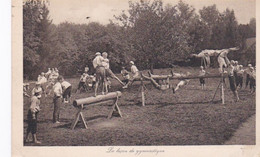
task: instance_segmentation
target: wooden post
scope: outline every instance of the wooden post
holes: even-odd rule
[[[72,123],[71,128],[73,131],[75,127],[79,120],[80,118],[83,123],[85,128],[87,129],[87,125],[82,113],[83,105],[84,104],[82,104],[77,113],[75,118],[73,122]]]
[[[112,109],[109,114],[107,118],[110,119],[115,111],[116,112],[118,113],[121,118],[122,116],[122,114],[117,103],[118,101],[118,97],[117,97],[113,106],[112,105]]]
[[[224,95],[224,81],[223,72],[222,75],[221,80],[222,78],[221,83],[221,94],[222,104],[225,104]]]
[[[144,88],[143,77],[141,77],[141,92],[142,102],[142,106],[145,106],[145,97]]]

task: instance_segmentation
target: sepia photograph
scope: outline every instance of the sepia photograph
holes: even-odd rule
[[[168,1],[154,0],[126,1],[119,4],[108,1],[93,1],[25,0],[23,4],[23,35],[24,123],[24,145],[57,146],[99,146],[122,145],[215,145],[236,144],[255,145],[255,128],[256,50],[256,34],[255,1],[243,1],[239,4],[207,1],[203,3],[183,1]],[[243,10],[239,9],[242,5],[247,7]]]
[[[114,155],[132,154],[136,156],[159,155],[165,153],[163,146],[257,146],[256,125],[257,121],[256,114],[256,22],[256,0],[221,0],[217,1],[209,0],[24,0],[20,2],[12,2],[12,9],[17,9],[19,3],[21,18],[21,32],[19,40],[21,44],[21,75],[17,76],[22,80],[23,89],[19,106],[22,110],[17,111],[21,116],[14,118],[23,123],[17,127],[22,136],[18,139],[24,149],[29,150],[57,146],[74,146],[72,148],[94,146],[106,146],[102,151],[110,156]],[[12,19],[18,18],[12,14]]]

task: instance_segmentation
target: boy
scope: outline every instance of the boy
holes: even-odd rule
[[[40,82],[36,82],[35,85],[35,86],[32,90],[32,96],[36,94],[34,93],[39,93],[41,95],[43,91],[42,87],[41,86]]]
[[[255,92],[256,78],[256,73],[253,67],[250,67],[250,72],[249,76],[250,82],[250,92],[251,94]]]
[[[62,86],[63,94],[63,102],[65,103],[69,103],[70,102],[71,94],[72,86],[69,82],[65,81],[63,77],[61,75],[61,81],[60,82]]]
[[[33,143],[40,144],[41,142],[37,140],[36,131],[37,133],[37,120],[38,114],[40,110],[40,99],[41,97],[40,92],[35,92],[31,99],[31,103],[30,107],[28,111],[27,119],[28,123],[27,131],[25,139],[25,142],[30,142],[29,139],[29,135],[31,132],[33,139]]]
[[[181,87],[188,84],[190,80],[186,79],[184,79],[180,81],[177,85],[175,89],[173,87],[173,93],[174,93]],[[175,75],[172,76],[176,75],[174,76],[178,76],[185,77],[190,75],[190,72],[188,72],[185,74],[171,73]]]
[[[126,67],[122,67],[121,74],[124,79],[124,80],[121,81],[125,83],[127,84],[129,81],[130,77],[129,72],[124,68]]]
[[[234,69],[233,64],[232,66],[229,62],[227,69],[228,76],[229,80],[230,86],[231,91],[233,92],[235,101],[239,101],[240,100],[238,95],[236,83],[234,73]]]
[[[248,84],[250,84],[250,70],[251,72],[250,68],[253,66],[250,64],[248,64],[248,68],[245,70],[246,78],[246,84],[245,88],[247,88]]]
[[[29,98],[30,96],[27,92],[29,89],[29,83],[24,83],[23,86],[23,95]]]
[[[78,87],[76,91],[77,94],[78,89],[80,92],[82,87],[85,91],[87,91],[86,82],[86,80],[88,76],[88,74],[84,73],[83,73],[80,78],[80,83],[79,81]]]
[[[239,68],[237,72],[237,77],[236,79],[237,83],[236,81],[237,88],[239,85],[241,90],[243,83],[243,76],[244,74],[243,65],[239,65]]]
[[[60,110],[62,102],[62,87],[60,81],[61,83],[62,78],[60,75],[57,79],[57,81],[53,87],[54,96],[53,100],[54,106],[53,119],[53,123],[60,123],[59,120]]]
[[[156,88],[160,90],[164,90],[162,91],[172,88],[174,91],[174,89],[169,83],[169,78],[167,78],[167,81],[163,80],[163,83],[161,85],[152,78],[150,74],[150,77],[148,77],[144,75],[141,74],[142,76],[143,77],[151,81],[151,82],[154,86]]]
[[[129,85],[133,83],[135,79],[140,77],[140,75],[139,71],[135,65],[133,61],[130,61],[131,68],[131,72],[132,76],[130,78],[128,83],[124,86],[122,87],[124,88],[128,88]]]
[[[206,75],[206,71],[205,71],[203,66],[200,66],[199,76],[201,76],[201,77]],[[205,78],[201,78],[199,79],[202,90],[204,90],[205,86]]]
[[[105,69],[106,71],[106,75],[107,79],[109,77],[116,79],[121,85],[126,85],[117,77],[116,76],[112,71],[110,68],[109,63],[109,59],[107,58],[108,54],[105,52],[103,52],[102,54],[103,60],[102,61],[102,65]]]

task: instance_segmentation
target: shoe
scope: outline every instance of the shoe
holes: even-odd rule
[[[57,121],[54,123],[58,124],[61,122]]]
[[[27,143],[31,142],[30,139],[25,139],[24,142]]]
[[[124,86],[121,88],[125,89],[129,87],[128,86]]]
[[[37,140],[38,141],[34,141],[35,144],[41,144],[41,142]]]
[[[64,103],[68,103],[69,102],[65,100]]]

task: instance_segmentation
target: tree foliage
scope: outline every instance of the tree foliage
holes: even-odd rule
[[[65,21],[57,25],[52,24],[51,16],[49,18],[48,2],[40,0],[26,0],[23,6],[23,26],[24,34],[23,38],[24,64],[24,76],[33,79],[42,71],[46,71],[49,66],[51,68],[56,67],[60,70],[61,74],[69,76],[76,74],[78,70],[83,70],[85,66],[89,66],[92,73],[93,72],[92,61],[96,52],[108,52],[109,56],[111,69],[117,73],[121,66],[127,64],[131,60],[135,61],[139,69],[150,69],[163,67],[167,67],[185,60],[192,53],[198,53],[202,50],[207,49],[220,49],[237,46],[243,47],[244,42],[247,38],[255,36],[256,27],[256,23],[253,17],[248,24],[238,24],[234,11],[229,9],[222,12],[218,10],[216,5],[206,6],[201,9],[197,13],[193,7],[181,1],[176,5],[165,4],[160,0],[141,0],[138,2],[129,1],[129,7],[127,11],[122,11],[120,15],[115,15],[115,20],[111,20],[109,24],[104,25],[94,22],[87,24],[80,24],[70,23]]]

